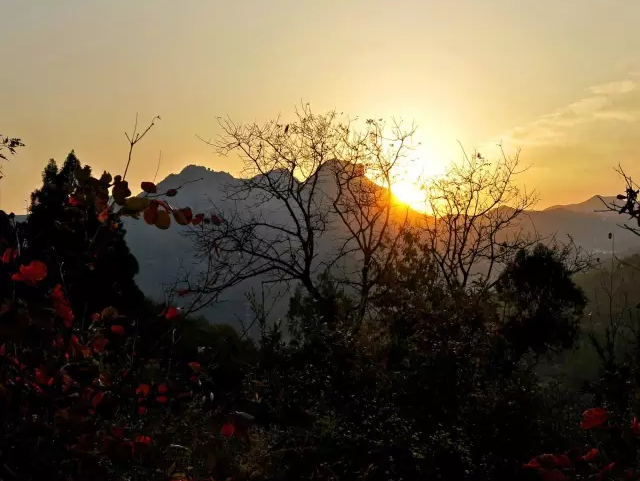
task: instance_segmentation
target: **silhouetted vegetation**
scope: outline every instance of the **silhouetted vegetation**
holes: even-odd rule
[[[518,158],[490,163],[477,153],[430,185],[433,216],[423,217],[393,203],[388,188],[393,185],[392,169],[412,135],[393,125],[393,142],[381,122],[370,120],[361,134],[332,114],[320,117],[304,110],[296,123],[241,126],[225,123],[225,137],[216,145],[221,152],[242,149],[248,165],[259,172],[232,195],[257,193],[255,211],[229,215],[214,208],[201,214],[171,205],[180,188],[163,192],[152,182],[143,182],[136,197],[123,177],[105,172],[98,177],[71,152],[60,168],[52,159],[43,171],[43,185],[33,193],[25,222],[0,210],[0,479],[206,480],[387,480],[638,479],[637,411],[640,400],[640,331],[630,306],[616,307],[621,298],[626,302],[636,283],[620,280],[621,261],[613,257],[609,271],[572,245],[524,235],[517,222],[534,199],[513,187]],[[198,276],[179,279],[161,306],[146,299],[134,281],[139,268],[125,241],[124,218],[143,223],[159,237],[174,223],[188,228],[205,268]],[[219,296],[241,280],[268,273],[270,283],[293,288],[286,317],[272,324],[258,295],[253,297],[257,335],[193,317],[190,313],[219,300]],[[581,386],[549,373],[573,354],[590,351],[597,376]],[[584,287],[608,280],[609,304],[585,330],[583,318],[598,302]],[[636,219],[640,212],[629,178],[624,211]],[[319,239],[330,235],[337,249],[321,253]],[[134,145],[154,124],[130,138],[129,166]],[[381,176],[372,183],[366,172]],[[635,270],[637,261],[623,261]]]

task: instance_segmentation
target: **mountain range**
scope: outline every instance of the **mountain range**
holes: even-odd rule
[[[561,240],[571,236],[576,245],[605,257],[613,252],[613,243],[607,234],[614,233],[615,251],[620,257],[640,252],[640,239],[630,232],[619,227],[626,219],[613,212],[602,212],[604,206],[598,196],[594,196],[583,202],[567,205],[558,205],[542,210],[527,211],[520,225],[526,230],[544,236],[554,235]],[[127,218],[125,222],[127,243],[138,261],[140,269],[136,280],[145,294],[154,300],[163,300],[164,286],[174,284],[182,268],[196,272],[201,267],[193,255],[192,241],[185,235],[187,228],[173,223],[170,229],[161,232],[143,222]],[[179,173],[170,175],[156,185],[160,193],[187,184],[171,201],[174,207],[191,207],[194,213],[211,211],[213,207],[221,214],[248,211],[242,206],[229,200],[227,193],[229,189],[243,185],[246,179],[236,178],[226,172],[218,172],[202,166],[188,165]],[[259,288],[266,277],[260,277],[245,281],[229,289],[221,302],[200,312],[211,322],[237,324],[241,321],[248,322],[252,315],[246,295],[251,288]],[[286,213],[267,202],[261,208],[266,216],[283,225],[290,221]],[[286,310],[288,302],[286,295],[274,305],[274,315],[282,315]],[[329,252],[337,246],[328,238],[318,242],[320,252]],[[254,205],[256,199],[246,199],[247,205]],[[605,196],[604,201],[613,201],[615,197]],[[324,189],[336,188],[328,183]],[[412,211],[412,215],[423,215]]]

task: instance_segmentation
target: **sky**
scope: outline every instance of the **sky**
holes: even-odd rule
[[[158,114],[162,119],[136,148],[128,177],[133,185],[153,177],[162,150],[159,180],[191,163],[238,174],[242,167],[237,159],[220,157],[195,136],[209,138],[219,133],[216,116],[229,116],[237,122],[262,122],[279,115],[290,116],[297,105],[308,102],[316,114],[333,109],[362,118],[400,118],[418,126],[417,140],[421,142],[419,168],[435,174],[460,157],[460,147],[492,153],[500,142],[509,154],[520,148],[522,162],[530,167],[521,181],[540,195],[539,207],[582,201],[595,194],[617,194],[622,184],[613,169],[619,162],[630,174],[640,177],[640,33],[640,2],[633,0],[207,0],[57,0],[0,0],[0,45],[4,46],[0,81],[0,134],[21,137],[27,146],[0,167],[6,176],[0,181],[0,208],[23,214],[30,192],[40,184],[40,174],[50,157],[62,162],[71,149],[96,171],[122,172],[129,147],[123,132],[131,130],[137,112],[142,125]]]

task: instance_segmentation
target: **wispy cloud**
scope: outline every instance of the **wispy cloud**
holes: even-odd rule
[[[594,129],[593,123],[614,122],[635,122],[640,121],[640,91],[638,82],[631,79],[627,79],[593,86],[586,90],[591,94],[525,125],[514,128],[489,141],[486,145],[500,143],[506,147],[529,147],[559,145],[565,145],[578,139],[583,140],[585,129]]]
[[[624,80],[622,81],[612,82],[591,87],[589,90],[595,94],[609,95],[618,94],[623,94],[631,91],[636,88],[636,83],[632,80]]]
[[[487,156],[499,155],[498,144],[502,145],[507,155],[512,155],[516,149],[522,149],[523,163],[531,167],[523,181],[536,189],[547,203],[570,201],[600,193],[616,192],[620,187],[620,181],[612,168],[621,163],[630,175],[640,178],[640,88],[640,69],[635,76],[628,74],[627,78],[589,87],[583,97],[528,123],[511,129],[485,143],[479,150]]]

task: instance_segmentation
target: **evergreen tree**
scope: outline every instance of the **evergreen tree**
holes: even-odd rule
[[[80,204],[90,201],[77,193],[78,183],[77,174],[90,175],[90,166],[83,167],[72,150],[60,168],[52,158],[42,174],[43,186],[31,194],[30,212],[24,228],[28,251],[44,257],[59,268],[76,316],[88,316],[104,305],[106,296],[114,307],[130,312],[142,309],[144,304],[144,296],[136,284],[134,278],[139,269],[138,263],[126,244],[123,223],[102,222],[95,208],[83,209]]]

